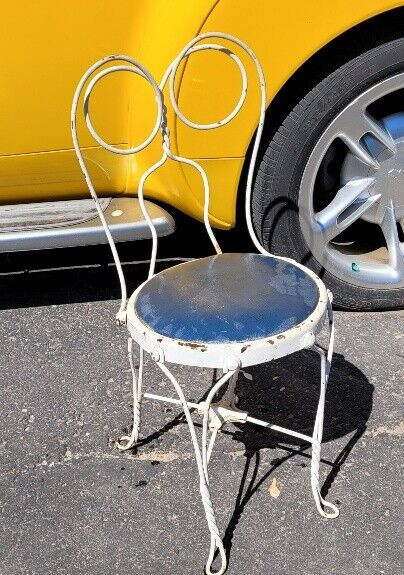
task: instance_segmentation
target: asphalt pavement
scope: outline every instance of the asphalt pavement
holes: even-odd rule
[[[103,247],[2,256],[0,274],[0,382],[0,575],[127,575],[202,574],[210,541],[199,496],[198,477],[187,427],[179,408],[149,401],[144,402],[141,446],[137,451],[119,453],[113,442],[131,423],[130,373],[126,358],[126,330],[114,325],[118,284]],[[229,557],[228,575],[398,575],[403,573],[402,538],[403,521],[402,480],[404,312],[360,313],[337,312],[335,355],[327,397],[321,473],[324,494],[341,508],[339,519],[323,520],[316,511],[310,488],[309,448],[303,444],[249,425],[230,426],[219,436],[210,465],[212,498]],[[241,374],[236,386],[241,408],[263,419],[307,433],[311,430],[318,392],[318,358],[308,351],[249,370],[253,381]],[[212,371],[177,366],[174,371],[191,401],[203,397],[213,380]],[[146,367],[145,383],[149,391],[174,396],[162,373],[149,361]],[[144,279],[145,265],[133,263],[132,246],[125,246],[125,270],[132,288]]]

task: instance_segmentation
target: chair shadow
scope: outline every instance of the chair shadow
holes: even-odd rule
[[[240,372],[236,388],[239,408],[260,419],[311,435],[318,403],[320,367],[318,354],[311,351],[302,351],[291,356],[245,370],[253,376],[253,383]],[[360,370],[337,352],[334,356],[326,397],[323,442],[328,442],[352,434],[347,443],[333,461],[322,458],[321,462],[330,468],[322,487],[322,496],[326,497],[341,468],[365,430],[372,408],[374,387]],[[223,433],[230,434],[233,440],[245,445],[245,464],[232,515],[225,530],[223,541],[229,560],[235,531],[246,506],[260,487],[277,468],[297,455],[308,460],[300,464],[304,467],[310,466],[310,446],[296,438],[276,433],[247,423],[238,425],[235,430],[226,429]],[[258,478],[261,459],[260,449],[280,448],[286,452],[285,456],[272,459],[270,468]],[[159,430],[141,440],[139,446],[148,444],[169,430],[185,421],[182,413]],[[206,397],[208,390],[201,399]]]
[[[239,399],[238,407],[261,419],[311,435],[318,401],[319,383],[319,358],[313,351],[304,351],[273,362],[247,370],[253,376],[254,386],[241,375],[237,384],[236,393]],[[326,397],[323,442],[327,442],[353,434],[332,463],[322,458],[321,463],[330,467],[321,489],[322,496],[326,498],[334,481],[351,452],[366,430],[366,425],[372,410],[374,387],[360,370],[337,352],[334,356]],[[246,506],[258,489],[279,466],[297,455],[308,459],[307,464],[301,463],[305,467],[310,465],[309,445],[293,437],[270,432],[252,425],[248,424],[239,427],[233,435],[235,441],[244,443],[246,460],[233,512],[225,531],[223,541],[229,559],[233,537],[238,523]],[[286,456],[272,460],[270,468],[258,479],[261,458],[260,449],[281,447],[286,452]]]

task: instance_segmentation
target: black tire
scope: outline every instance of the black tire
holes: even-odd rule
[[[302,175],[307,161],[320,135],[340,111],[356,97],[370,87],[384,79],[404,70],[404,38],[400,38],[367,51],[356,57],[336,70],[317,85],[297,104],[279,127],[271,139],[263,156],[257,172],[253,193],[252,208],[254,226],[264,246],[275,254],[289,256],[307,265],[323,278],[327,286],[334,293],[334,300],[338,306],[347,309],[394,309],[404,306],[404,289],[379,289],[358,287],[341,280],[322,267],[310,252],[300,229],[298,209],[298,199]]]

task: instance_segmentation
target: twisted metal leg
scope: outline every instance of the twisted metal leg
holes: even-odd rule
[[[320,394],[313,433],[311,467],[311,487],[318,511],[323,517],[330,518],[336,518],[339,514],[339,510],[334,504],[327,501],[321,496],[319,480],[319,471],[321,456],[321,445],[323,433],[325,398],[326,391],[333,353],[334,333],[334,326],[331,302],[329,300],[328,311],[329,327],[330,333],[328,349],[327,355],[321,347],[314,345],[312,349],[320,355],[321,363],[321,373]],[[326,511],[327,507],[330,511]]]
[[[230,397],[234,397],[234,391],[235,383],[237,379],[238,369],[236,370],[225,373],[216,383],[211,389],[204,404],[204,408],[202,430],[202,459],[206,481],[209,482],[208,475],[208,465],[219,426],[221,426],[221,422],[219,421],[217,426],[212,426],[212,433],[211,440],[208,447],[207,435],[211,404],[213,399],[216,394],[225,383],[229,381],[229,386],[225,393],[231,394]]]
[[[191,415],[188,405],[181,387],[174,376],[163,363],[158,362],[156,363],[172,383],[179,397],[188,425],[194,449],[200,482],[199,483],[202,502],[211,538],[208,558],[205,569],[207,575],[223,575],[227,567],[227,559],[222,540],[219,533],[211,499],[209,489],[209,482],[207,466],[207,448],[206,444],[207,428],[207,424],[209,416],[210,404],[215,394],[224,383],[231,377],[234,372],[228,372],[215,384],[209,394],[204,406],[204,430],[202,442],[202,454],[199,446],[194,424]],[[218,550],[221,558],[221,566],[219,570],[215,572],[211,570],[212,564],[216,549]]]
[[[128,343],[128,357],[131,370],[132,378],[133,402],[133,424],[132,431],[130,436],[126,435],[122,436],[116,443],[117,448],[122,451],[130,449],[135,446],[138,440],[140,427],[141,417],[142,386],[144,359],[144,352],[142,348],[139,348],[140,357],[139,358],[139,369],[137,370],[134,364],[133,351],[133,339],[129,336]]]

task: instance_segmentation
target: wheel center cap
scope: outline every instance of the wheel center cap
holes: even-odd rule
[[[404,141],[396,141],[397,150],[395,154],[391,155],[388,150],[383,150],[377,158],[380,167],[376,171],[370,170],[369,177],[374,177],[374,183],[370,191],[371,195],[380,195],[379,200],[361,216],[368,222],[380,223],[386,209],[393,203],[397,220],[401,220],[404,216]]]
[[[397,202],[400,200],[404,186],[404,168],[396,168],[394,167],[387,171],[388,185],[388,190],[386,190],[387,194],[392,198],[397,200]]]

